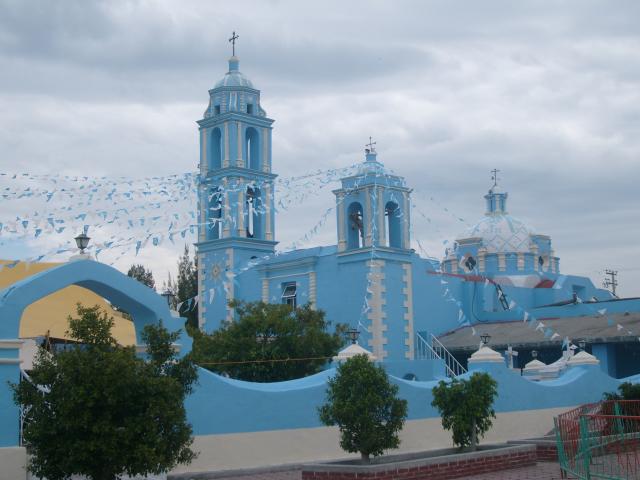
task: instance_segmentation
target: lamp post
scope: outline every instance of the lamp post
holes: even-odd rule
[[[480,335],[481,340],[483,345],[484,346],[488,345],[489,341],[490,341],[491,337],[489,334],[485,333]]]
[[[174,297],[175,297],[173,293],[168,289],[167,289],[160,295],[164,297],[170,310],[172,309],[172,305]]]
[[[531,357],[535,360],[538,356],[538,351],[536,350],[532,350],[531,353]]]
[[[346,333],[350,339],[352,344],[357,344],[357,341],[360,333],[357,329],[353,328],[350,328]]]
[[[86,249],[91,238],[86,235],[84,232],[74,238],[75,241],[77,246],[80,250],[80,254],[84,256],[84,250]]]

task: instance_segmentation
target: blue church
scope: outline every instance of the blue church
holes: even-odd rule
[[[485,214],[474,226],[457,237],[441,261],[420,256],[411,247],[411,189],[403,178],[387,171],[371,143],[365,151],[363,160],[353,174],[341,179],[341,187],[334,190],[337,231],[336,244],[277,253],[272,146],[273,119],[269,118],[261,102],[261,93],[240,70],[237,56],[230,57],[228,73],[209,91],[209,104],[199,124],[200,144],[199,228],[197,248],[200,329],[211,332],[235,317],[228,304],[231,299],[300,305],[307,302],[326,312],[328,320],[345,323],[360,331],[360,344],[386,363],[414,361],[424,355],[424,343],[441,342],[462,362],[476,349],[482,334],[492,335],[492,345],[521,349],[518,365],[525,365],[534,349],[551,362],[569,342],[584,338],[610,375],[631,374],[620,370],[620,345],[634,344],[622,357],[639,356],[636,330],[640,301],[636,299],[619,300],[610,291],[595,286],[589,278],[563,274],[550,237],[536,232],[508,212],[508,193],[500,187],[494,170],[493,184],[484,196]]]

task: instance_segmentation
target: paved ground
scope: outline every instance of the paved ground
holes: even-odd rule
[[[558,464],[553,462],[539,462],[536,466],[501,471],[469,477],[462,477],[458,480],[560,480],[561,478]],[[289,471],[287,472],[259,473],[242,476],[217,477],[217,480],[227,479],[230,480],[301,480],[301,471]]]
[[[546,480],[561,480],[559,465],[554,462],[538,462],[535,466],[506,470],[485,474],[478,475],[471,477],[462,477],[458,480]]]

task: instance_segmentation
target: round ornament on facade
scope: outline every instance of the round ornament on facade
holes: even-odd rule
[[[221,265],[217,263],[214,263],[211,269],[211,275],[213,280],[218,280],[220,277],[223,271],[223,269]]]

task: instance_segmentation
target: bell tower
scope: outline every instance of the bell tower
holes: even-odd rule
[[[239,60],[235,53],[235,42],[238,37],[235,32],[230,40],[233,44],[233,54],[228,63],[228,71],[209,92],[209,104],[202,119],[198,121],[200,142],[198,217],[198,241],[197,245],[200,328],[209,320],[207,310],[220,310],[208,306],[213,303],[227,302],[234,298],[235,286],[233,280],[234,273],[246,267],[251,261],[274,252],[275,244],[274,199],[274,180],[277,176],[272,173],[271,140],[273,119],[268,118],[261,104],[260,92],[239,69]],[[232,319],[232,312],[227,308],[227,320]],[[208,324],[207,329],[216,327]]]
[[[370,142],[365,150],[365,161],[359,165],[356,175],[343,178],[341,188],[333,192],[336,197],[338,245],[338,252],[343,252],[371,248],[385,248],[397,251],[410,249],[410,189],[406,187],[404,178],[390,174],[378,160],[374,142]]]

